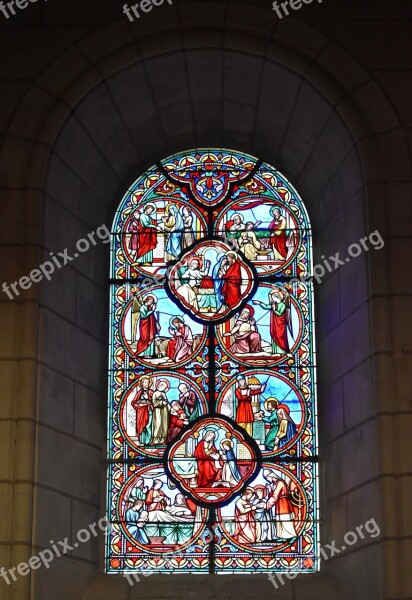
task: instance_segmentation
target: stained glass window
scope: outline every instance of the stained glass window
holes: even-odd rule
[[[119,206],[112,229],[108,436],[108,512],[110,524],[106,550],[106,569],[110,574],[149,570],[158,572],[233,573],[288,571],[310,572],[317,570],[318,534],[315,344],[314,337],[311,230],[306,210],[296,191],[280,172],[250,156],[233,151],[197,150],[171,156],[150,169],[130,187]]]

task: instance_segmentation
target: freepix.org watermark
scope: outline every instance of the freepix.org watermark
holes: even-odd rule
[[[127,581],[130,587],[132,587],[141,581],[140,577],[147,578],[155,574],[159,574],[158,567],[154,564],[152,568],[147,566],[145,569],[138,571],[123,572],[122,575]],[[215,533],[218,526],[216,525],[209,525],[208,528],[210,539],[205,542],[208,543],[215,537]],[[177,555],[173,552],[162,554],[162,559],[167,559],[175,557]]]
[[[327,273],[331,273],[348,263],[353,259],[358,258],[363,252],[367,252],[372,248],[379,250],[384,247],[384,241],[379,231],[376,230],[348,247],[346,257],[342,257],[340,252],[336,252],[334,255],[327,258],[321,254],[322,263],[318,263],[314,265],[312,274],[302,275],[298,277],[291,279],[289,283],[300,282],[304,283],[315,280],[319,285]],[[143,278],[135,284],[137,289],[141,292],[153,285],[164,285],[169,278],[174,266],[168,266],[164,274]],[[224,234],[220,237],[235,251],[238,251],[236,240]]]
[[[143,14],[151,12],[154,7],[159,7],[165,3],[173,6],[173,0],[139,0],[141,1],[129,7],[126,3],[123,7],[123,12],[128,18],[131,23],[136,19],[140,19]]]
[[[323,255],[321,255],[322,262],[313,266],[313,280],[314,278],[319,285],[323,278],[328,272],[330,273],[338,269],[348,263],[353,259],[357,258],[364,252],[368,252],[371,246],[376,250],[381,250],[384,246],[384,241],[378,230],[376,230],[348,247],[347,252],[348,256],[342,258],[340,252],[336,252],[334,255],[327,258]],[[311,278],[311,276],[299,278],[298,281],[305,281]]]
[[[18,10],[22,10],[26,9],[29,5],[38,1],[39,0],[10,0],[9,2],[5,2],[2,0],[0,3],[0,10],[4,17],[7,19],[17,14],[16,8]],[[48,0],[43,0],[46,2]]]
[[[291,14],[291,10],[295,11],[300,10],[303,6],[312,4],[314,2],[319,4],[323,4],[323,0],[287,0],[283,2],[279,1],[274,1],[272,4],[273,11],[275,11],[280,20],[285,16],[289,16]]]
[[[348,531],[344,536],[342,546],[338,547],[335,539],[319,548],[319,562],[326,561],[343,552],[368,536],[373,539],[378,537],[381,533],[380,528],[374,518],[370,518],[367,522],[356,527],[354,531]],[[293,580],[300,574],[299,570],[294,572],[274,572],[268,573],[268,579],[277,590],[282,586],[286,585],[287,580]],[[153,569],[147,569],[136,572],[127,572],[122,574],[131,587],[141,582],[141,577],[147,578],[154,574],[158,573],[155,566]],[[173,554],[168,553],[162,556],[165,558],[173,557]],[[213,525],[210,529],[212,536],[215,529]]]
[[[345,534],[343,540],[344,543],[338,547],[335,540],[319,548],[319,562],[326,561],[341,553],[346,551],[349,547],[353,546],[361,540],[363,540],[368,536],[373,539],[377,537],[382,533],[374,517],[365,523],[356,527],[355,531],[350,531]],[[278,573],[268,573],[268,579],[276,589],[286,584],[286,580],[293,580],[300,574],[299,570],[294,572]]]
[[[78,531],[76,535],[76,540],[71,546],[69,543],[69,538],[67,537],[62,541],[55,542],[52,540],[49,541],[51,548],[47,548],[37,554],[32,556],[27,562],[22,562],[18,565],[7,570],[4,566],[0,568],[0,577],[3,578],[7,585],[11,585],[12,583],[17,581],[18,574],[23,577],[28,575],[32,570],[36,570],[43,566],[48,570],[51,564],[56,558],[60,558],[77,548],[82,544],[89,542],[92,538],[96,538],[101,533],[106,533],[108,525],[107,517],[103,517],[98,521],[93,523],[86,528]]]
[[[66,247],[62,252],[57,252],[57,256],[52,252],[49,253],[51,260],[46,261],[37,268],[31,271],[29,275],[22,276],[20,279],[12,283],[3,282],[2,287],[2,291],[12,300],[20,294],[20,290],[27,290],[35,283],[40,283],[44,278],[50,281],[54,272],[78,258],[80,254],[87,252],[92,246],[96,246],[100,240],[104,244],[110,243],[111,234],[106,225],[102,225],[95,231],[91,232],[85,238],[79,239],[76,243],[76,250],[72,257]]]

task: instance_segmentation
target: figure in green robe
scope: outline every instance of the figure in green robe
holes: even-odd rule
[[[264,415],[263,411],[261,412],[262,416],[262,420],[270,425],[270,429],[266,436],[264,443],[266,451],[273,451],[275,446],[275,440],[277,436],[279,428],[279,421],[277,415],[277,411],[278,401],[274,398],[269,398],[265,403],[265,409],[269,412],[268,416]]]
[[[140,477],[135,481],[135,486],[131,491],[128,499],[130,503],[134,503],[137,501],[141,501],[145,502],[146,498],[147,489],[144,488],[144,481],[142,477]]]

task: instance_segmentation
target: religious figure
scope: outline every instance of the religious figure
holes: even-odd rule
[[[289,539],[296,537],[297,535],[294,522],[296,517],[291,500],[289,487],[286,482],[267,469],[263,471],[264,477],[268,483],[268,494],[267,509],[271,511],[275,526],[274,530],[272,530],[272,538]]]
[[[188,416],[190,421],[193,421],[200,416],[200,409],[199,400],[194,392],[187,384],[183,383],[178,386],[179,392],[179,404]]]
[[[193,518],[193,515],[196,510],[196,505],[193,505],[193,503],[185,498],[183,494],[177,494],[175,498],[174,503],[168,508],[168,512],[172,515],[178,517]],[[188,507],[190,502],[191,507],[192,508]]]
[[[144,481],[142,477],[139,477],[136,481],[134,486],[129,495],[128,502],[132,504],[136,501],[139,500],[144,502],[146,499],[147,488],[144,487]]]
[[[149,544],[149,539],[144,529],[144,528],[148,521],[148,515],[147,511],[142,510],[144,505],[143,500],[136,500],[130,508],[126,511],[124,520],[127,528],[130,534],[135,540],[141,544]]]
[[[230,351],[236,354],[258,353],[262,351],[261,340],[261,336],[258,331],[256,323],[254,319],[254,311],[253,307],[246,305],[242,310],[240,315],[237,318],[233,329],[228,333],[223,334],[224,337],[229,337],[233,336],[235,341],[230,348]]]
[[[149,512],[160,510],[166,510],[171,501],[162,490],[163,482],[159,479],[155,479],[152,486],[147,493],[145,503]]]
[[[151,436],[150,420],[151,418],[153,391],[151,388],[152,380],[146,376],[142,376],[139,381],[137,391],[131,403],[131,405],[136,412],[136,434],[138,438],[136,445],[147,444],[149,443]]]
[[[140,320],[139,327],[139,340],[137,344],[136,353],[137,356],[151,357],[155,357],[155,337],[160,331],[159,317],[156,312],[157,302],[156,297],[149,293],[142,301],[136,296],[137,301],[136,308],[137,312],[135,313]],[[135,309],[132,306],[132,311]]]
[[[244,217],[240,214],[239,213],[235,213],[230,220],[228,220],[225,226],[226,231],[229,232],[234,233],[242,231],[245,229],[244,221]]]
[[[225,306],[230,309],[234,308],[241,302],[241,292],[242,276],[240,260],[235,252],[229,251],[226,255],[228,265],[222,277],[223,283],[221,290],[221,295]]]
[[[288,252],[287,243],[286,220],[279,208],[271,207],[270,212],[273,218],[269,226],[270,232],[271,230],[270,242],[273,252],[275,260],[280,260],[284,261],[286,259]]]
[[[138,214],[133,214],[128,225],[127,230],[131,235],[130,236],[128,247],[129,247],[129,252],[132,259],[134,261],[136,260],[136,256],[139,248],[139,218]]]
[[[182,239],[182,248],[183,250],[189,247],[194,243],[195,239],[193,229],[193,220],[194,220],[192,211],[186,206],[183,206],[181,210],[181,214],[183,222],[184,227],[184,231]]]
[[[221,482],[225,485],[231,487],[235,487],[241,479],[241,475],[239,471],[237,466],[236,459],[233,449],[233,442],[229,439],[225,439],[221,441],[220,446],[221,450],[219,452],[223,465],[221,477]]]
[[[288,406],[283,404],[278,406],[277,411],[277,418],[279,425],[278,431],[274,441],[274,450],[280,449],[288,444],[295,437],[297,429],[295,423],[290,415],[290,410]]]
[[[132,233],[129,244],[130,253],[135,262],[142,263],[146,266],[150,266],[153,261],[153,251],[157,245],[157,222],[152,217],[156,210],[155,205],[149,204],[144,207],[143,212],[138,215],[133,215],[129,225],[128,231]]]
[[[178,401],[173,401],[170,406],[169,425],[169,429],[167,439],[168,443],[174,440],[185,426],[189,424],[188,416],[184,410],[180,405]]]
[[[251,437],[253,433],[253,423],[255,419],[252,409],[252,403],[254,396],[258,396],[263,393],[266,387],[265,383],[258,389],[251,389],[248,384],[244,376],[241,375],[237,378],[238,386],[236,390],[235,395],[237,402],[237,406],[235,419],[239,426],[243,427]]]
[[[165,444],[167,439],[169,423],[169,417],[168,402],[166,392],[170,389],[170,385],[168,381],[164,379],[159,379],[152,397],[153,409],[151,443],[156,445],[161,444]]]
[[[256,485],[254,488],[255,497],[252,503],[255,511],[254,513],[254,517],[256,524],[256,542],[263,542],[268,539],[271,526],[269,512],[267,508],[267,501],[266,497],[267,491],[264,485]]]
[[[188,306],[193,308],[196,312],[200,312],[201,309],[207,309],[210,307],[200,306],[200,299],[199,295],[200,289],[206,285],[211,289],[213,297],[214,295],[214,288],[212,279],[208,285],[207,282],[208,275],[211,264],[210,261],[206,261],[204,270],[202,267],[202,258],[195,256],[188,260],[188,266],[180,268],[178,272],[179,281],[179,285],[176,286],[177,293],[185,302]],[[216,309],[216,302],[214,298],[211,308]]]
[[[239,248],[240,250],[248,260],[255,261],[260,253],[258,252],[262,250],[262,244],[258,240],[255,232],[254,231],[254,224],[251,222],[247,222],[245,227],[245,231],[241,231],[240,237],[238,241]]]
[[[140,311],[142,304],[141,299],[137,290],[131,293],[133,294],[133,300],[131,312],[132,325],[131,336],[131,340],[132,344],[136,343],[138,323],[140,318]]]
[[[279,426],[279,422],[277,413],[278,401],[276,398],[269,398],[265,401],[264,408],[270,413],[267,417],[262,410],[260,413],[262,419],[265,423],[269,424],[270,428],[266,436],[264,441],[265,449],[268,451],[273,451],[277,449],[276,444],[278,441],[277,437]]]
[[[215,291],[216,303],[217,312],[221,309],[224,303],[224,298],[222,294],[222,289],[224,282],[223,276],[226,272],[229,265],[226,254],[223,254],[219,256],[217,261],[213,268],[212,273],[212,277]]]
[[[190,327],[184,323],[183,317],[175,316],[170,319],[169,333],[172,337],[167,346],[167,355],[174,363],[179,363],[187,359],[193,352],[194,339],[192,331]]]
[[[171,259],[178,258],[182,250],[182,240],[184,232],[184,221],[178,209],[174,204],[171,204],[166,207],[166,215],[162,219],[164,226],[164,230],[166,234],[166,251]]]
[[[220,457],[215,445],[216,433],[212,430],[206,430],[203,438],[197,445],[194,452],[194,455],[197,461],[198,479],[198,487],[203,488],[211,487],[219,478],[220,469],[216,465]]]
[[[282,355],[290,353],[290,347],[288,337],[288,330],[293,337],[291,314],[291,304],[290,295],[284,290],[280,288],[275,288],[269,294],[269,301],[267,304],[257,300],[253,300],[253,303],[259,305],[263,308],[270,311],[270,332],[272,343],[272,353],[275,355]]]
[[[247,545],[251,543],[255,543],[257,540],[257,529],[256,522],[254,518],[254,511],[255,509],[252,503],[254,496],[254,491],[252,487],[247,487],[236,502],[235,507],[235,513],[234,517],[235,521],[235,531],[233,537],[236,542]]]

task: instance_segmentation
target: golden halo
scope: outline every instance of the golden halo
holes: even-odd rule
[[[153,379],[150,376],[146,375],[142,375],[138,380],[138,384],[141,385],[141,382],[145,379],[149,380],[149,387],[151,387],[153,383]]]
[[[230,444],[230,448],[232,449],[233,448],[233,444],[231,440],[231,438],[230,440],[228,435],[227,437],[220,442],[220,446],[222,447],[225,442]]]
[[[264,407],[267,412],[268,410],[268,404],[270,403],[274,403],[276,407],[279,405],[279,401],[276,398],[272,397],[273,398],[268,398],[264,403]]]
[[[276,289],[272,289],[269,293],[269,296],[271,296],[275,294],[283,296],[285,296],[285,292],[282,288],[278,287],[274,288]]]

